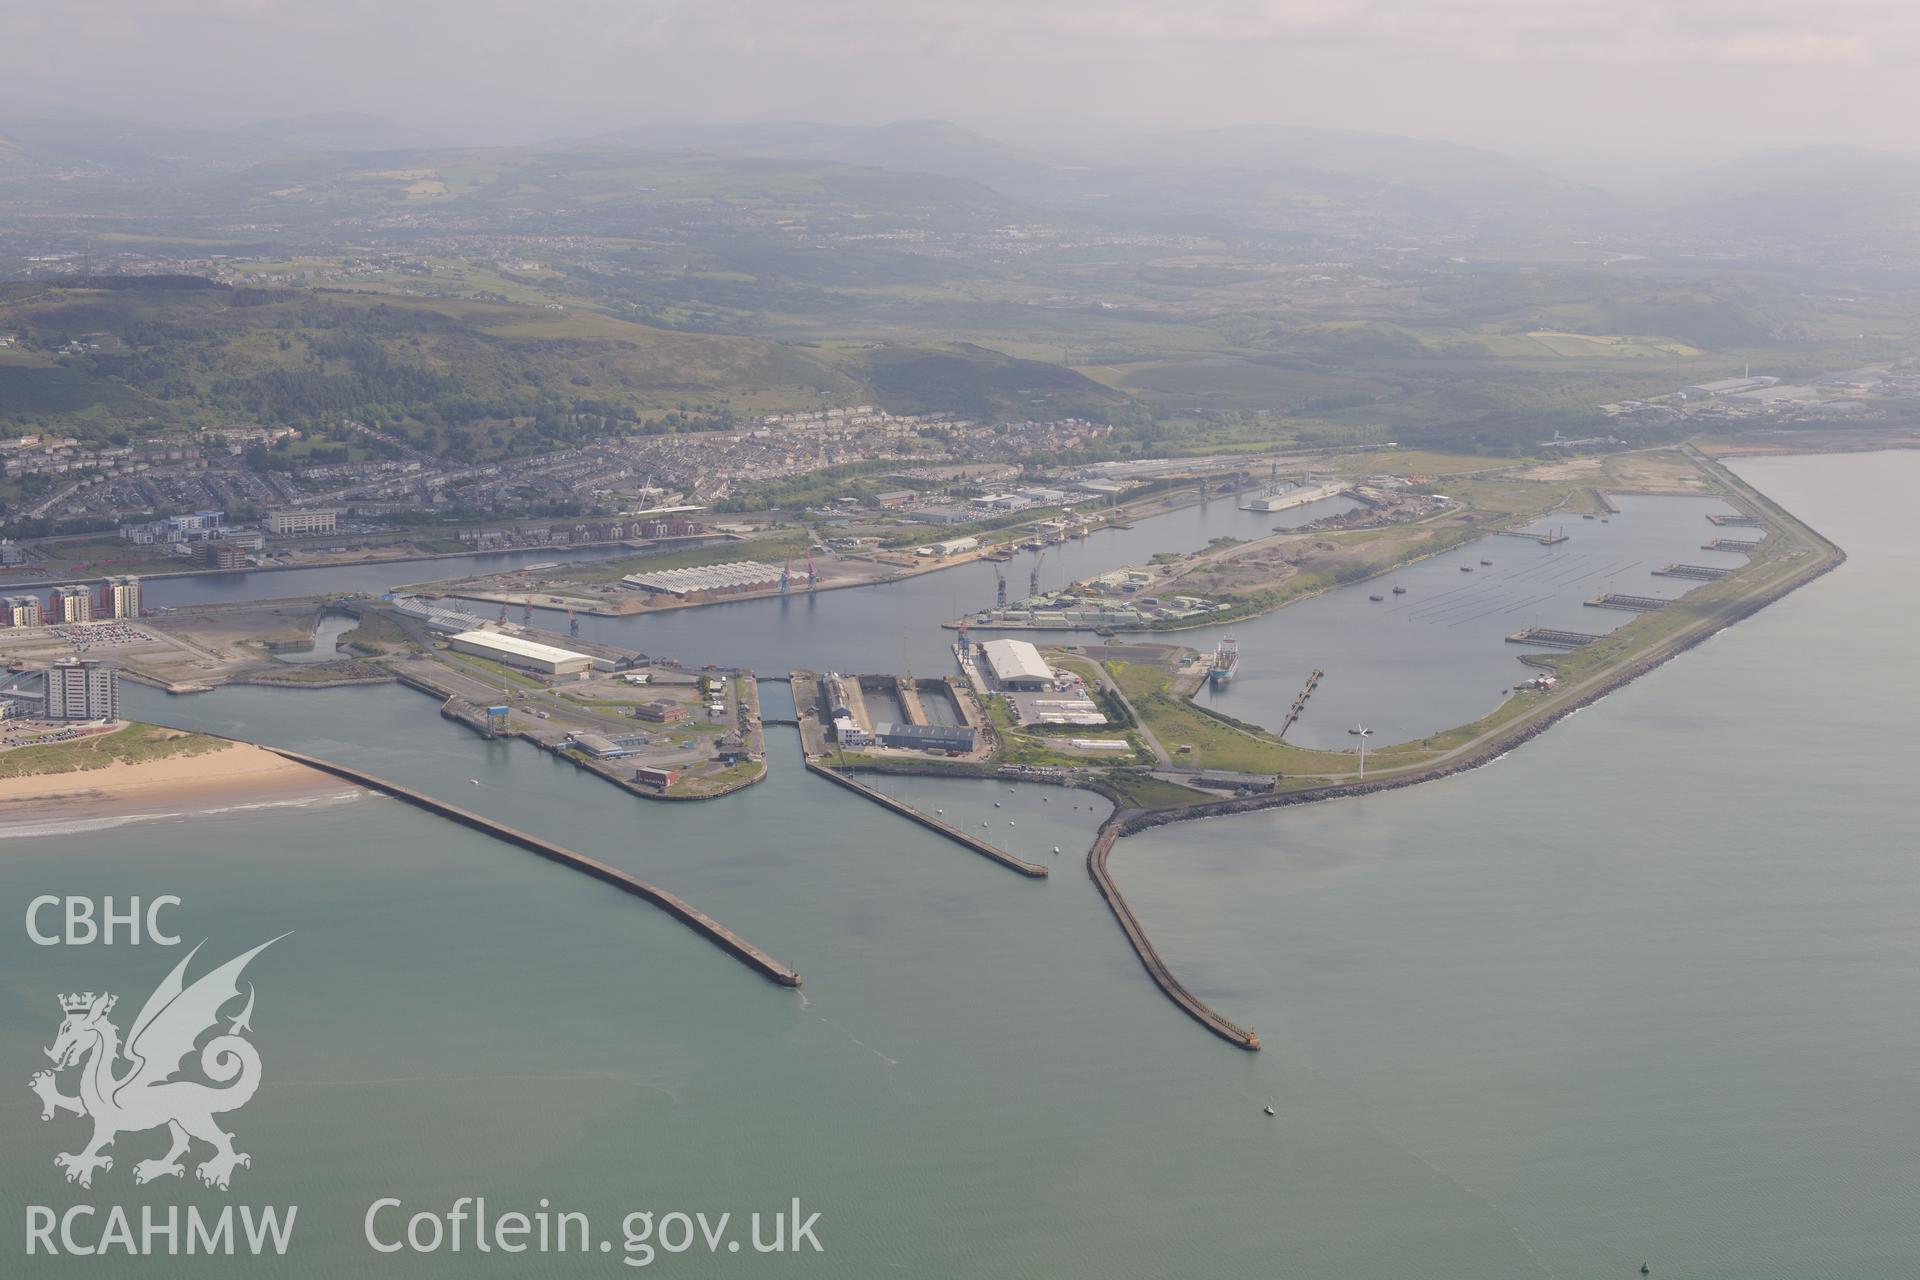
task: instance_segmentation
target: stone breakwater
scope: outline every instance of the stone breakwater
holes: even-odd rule
[[[1599,680],[1593,688],[1568,703],[1492,737],[1452,761],[1397,776],[1158,810],[1119,810],[1104,824],[1088,856],[1088,869],[1146,970],[1169,999],[1209,1030],[1242,1048],[1257,1049],[1260,1043],[1251,1028],[1242,1028],[1207,1006],[1171,973],[1112,877],[1106,862],[1119,837],[1172,823],[1378,793],[1450,777],[1488,764],[1542,733],[1558,721],[1586,707],[1844,563],[1846,553],[1835,547],[1822,565],[1742,602],[1716,619],[1715,624],[1671,642]]]
[[[805,764],[808,770],[841,786],[960,845],[1030,878],[1046,878],[1050,873],[1045,865],[1029,862],[902,802],[845,774],[809,759]]]
[[[349,767],[282,748],[264,747],[276,755],[369,788],[583,872],[624,891],[650,901],[768,979],[783,986],[799,987],[800,975],[679,897],[603,862],[422,793]]]
[[[1208,1030],[1242,1049],[1257,1050],[1262,1046],[1252,1027],[1242,1027],[1216,1012],[1175,976],[1160,955],[1109,872],[1107,861],[1122,824],[1111,819],[1101,830],[1088,854],[1087,865],[1089,875],[1103,896],[1149,975],[1169,999]]]
[[[1123,835],[1175,822],[1369,794],[1421,784],[1480,768],[1542,733],[1563,718],[1597,702],[1614,691],[1702,643],[1773,602],[1838,567],[1846,558],[1838,552],[1817,570],[1746,601],[1717,619],[1714,625],[1684,637],[1606,676],[1582,696],[1539,717],[1494,736],[1457,759],[1405,774],[1288,792],[1196,804],[1173,810],[1132,811],[1124,817]]]

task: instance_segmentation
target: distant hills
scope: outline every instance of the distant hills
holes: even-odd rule
[[[651,229],[735,239],[785,225],[883,234],[908,227],[959,230],[986,227],[1031,216],[1013,200],[976,181],[919,171],[866,167],[829,160],[645,148],[606,141],[536,148],[432,148],[379,152],[309,152],[196,176],[147,193],[150,208],[214,223],[265,219],[295,232],[362,227],[368,217],[395,216],[460,230],[536,226],[541,234],[624,237]]]
[[[825,397],[843,401],[865,396],[864,384],[803,351],[751,338],[674,332],[587,312],[460,299],[425,299],[306,289],[236,289],[195,277],[127,276],[98,280],[84,277],[0,285],[0,328],[19,337],[0,365],[0,405],[21,424],[52,414],[83,430],[93,420],[106,430],[129,421],[174,428],[263,421],[382,420],[426,451],[481,459],[545,447],[676,412],[702,420]]]
[[[149,124],[78,111],[57,111],[0,102],[0,180],[49,177],[121,180],[184,179],[256,164],[293,154],[318,151],[375,152],[446,144],[444,139],[371,114],[340,112],[271,120],[227,130],[208,130]]]
[[[1104,421],[1129,402],[1129,397],[1060,365],[1014,357],[974,344],[959,343],[936,347],[890,346],[873,349],[851,365],[865,380],[882,406],[900,413],[951,412],[982,420],[1055,420],[1078,417]]]
[[[367,113],[333,112],[269,120],[239,129],[231,135],[237,140],[257,143],[266,158],[292,153],[315,151],[359,152],[403,150],[450,146],[448,138]]]
[[[1111,223],[1214,225],[1217,230],[1284,231],[1343,210],[1376,222],[1382,215],[1418,221],[1513,221],[1586,216],[1613,209],[1613,198],[1494,152],[1391,135],[1290,128],[1254,127],[1140,137],[1078,155],[1053,155],[1004,143],[952,124],[938,121],[908,121],[869,127],[810,124],[666,125],[618,131],[604,139],[662,149],[815,160],[935,174],[979,182],[1027,204]]]
[[[1141,137],[1062,155],[1016,146],[943,121],[910,120],[869,127],[791,122],[643,125],[528,147],[466,147],[378,116],[344,111],[271,120],[224,130],[190,129],[0,103],[0,189],[61,180],[44,198],[81,203],[98,184],[186,187],[220,177],[234,180],[191,193],[197,198],[277,191],[308,181],[335,188],[351,173],[461,163],[472,180],[452,197],[493,200],[529,176],[535,207],[543,193],[617,201],[665,172],[676,187],[709,178],[721,199],[739,185],[771,191],[798,182],[809,200],[948,207],[950,221],[998,222],[1043,219],[1231,236],[1391,236],[1401,232],[1549,236],[1627,225],[1644,216],[1598,188],[1569,181],[1492,150],[1387,134],[1256,125]],[[1768,233],[1897,227],[1900,206],[1920,191],[1920,157],[1841,146],[1760,153],[1700,169],[1664,186],[1656,203],[1706,223],[1718,218]]]
[[[518,147],[459,145],[374,116],[335,112],[212,131],[0,107],[0,246],[17,272],[198,269],[261,285],[197,297],[39,280],[0,309],[0,326],[27,337],[0,355],[0,411],[87,423],[382,418],[424,450],[494,458],[616,423],[708,427],[799,404],[867,402],[990,419],[1282,414],[1349,431],[1506,417],[1517,440],[1532,410],[1568,411],[1651,394],[1757,359],[1839,368],[1896,357],[1892,283],[1913,275],[1920,160],[1841,147],[1775,153],[1704,167],[1667,191],[1669,206],[1633,205],[1495,152],[1390,135],[1286,128],[1240,128],[1138,138],[1069,155],[1018,147],[948,123],[655,125]]]
[[[1808,147],[1761,152],[1700,170],[1679,186],[1685,203],[1676,211],[1698,230],[1722,228],[1731,233],[1758,235],[1807,248],[1851,245],[1861,261],[1885,254],[1884,264],[1910,276],[1916,268],[1915,251],[1920,245],[1920,155],[1846,147]]]
[[[730,154],[752,157],[818,161],[897,171],[924,173],[986,184],[1020,200],[1043,195],[1057,176],[1072,169],[1071,162],[1001,142],[956,125],[940,121],[916,120],[873,126],[843,126],[798,122],[723,124],[656,125],[619,130],[592,140],[598,144],[637,146],[658,151]]]
[[[1615,198],[1596,188],[1560,179],[1530,164],[1491,150],[1390,134],[1274,126],[1248,126],[1147,137],[1126,149],[1133,162],[1173,170],[1249,171],[1265,175],[1283,175],[1304,188],[1338,192],[1351,189],[1329,179],[1342,179],[1414,195],[1438,208],[1450,208],[1464,216],[1504,223],[1591,220],[1615,211]]]
[[[830,354],[738,336],[670,331],[589,312],[459,299],[428,299],[300,289],[239,289],[188,276],[77,277],[0,285],[0,328],[22,340],[0,363],[0,404],[14,423],[55,417],[82,432],[123,430],[126,423],[183,427],[265,421],[377,420],[422,451],[483,460],[552,447],[618,428],[664,421],[699,429],[797,403],[870,401],[899,412],[950,412],[990,419],[1090,417],[1109,421],[1131,399],[1060,365],[1012,357],[980,346],[893,344]]]
[[[1704,166],[1672,181],[1675,203],[1700,204],[1742,199],[1778,191],[1824,186],[1838,190],[1861,189],[1871,190],[1911,184],[1920,173],[1920,155],[1848,146],[1811,146],[1765,150]]]

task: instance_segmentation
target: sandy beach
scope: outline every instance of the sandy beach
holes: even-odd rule
[[[344,794],[358,789],[343,781],[251,745],[235,742],[214,752],[135,763],[120,762],[90,770],[0,779],[0,834],[43,828],[50,823],[91,823],[243,805],[286,803]]]

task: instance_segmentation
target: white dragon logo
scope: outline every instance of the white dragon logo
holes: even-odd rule
[[[214,1147],[212,1156],[196,1168],[200,1182],[225,1191],[237,1166],[251,1166],[251,1156],[233,1149],[232,1135],[222,1130],[213,1117],[241,1108],[255,1095],[262,1074],[258,1051],[239,1033],[249,1031],[255,993],[248,983],[246,1005],[224,1033],[213,1036],[199,1051],[200,1072],[221,1087],[175,1078],[205,1032],[217,1029],[221,1009],[240,995],[238,980],[246,965],[278,937],[233,959],[186,986],[183,974],[201,947],[195,946],[157,987],[132,1024],[123,1049],[117,1027],[108,1020],[118,997],[90,992],[60,997],[64,1018],[54,1044],[44,1051],[56,1066],[33,1075],[30,1084],[43,1103],[42,1121],[62,1111],[94,1119],[92,1140],[80,1151],[54,1157],[69,1182],[90,1188],[95,1170],[112,1170],[114,1160],[104,1153],[118,1135],[167,1126],[172,1145],[163,1157],[138,1161],[134,1169],[136,1184],[185,1173],[181,1160],[196,1139]],[[73,1097],[59,1092],[56,1073],[80,1065],[79,1093]],[[131,1066],[121,1075],[114,1068],[123,1057]]]

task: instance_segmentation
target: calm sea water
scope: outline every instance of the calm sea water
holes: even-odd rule
[[[519,744],[485,744],[397,690],[231,690],[188,700],[133,694],[138,713],[306,748],[427,789],[630,868],[683,894],[806,975],[799,993],[771,986],[657,911],[562,869],[379,798],[163,820],[101,834],[0,841],[0,879],[16,909],[35,893],[182,895],[181,929],[218,959],[291,929],[253,968],[267,1084],[228,1124],[255,1158],[231,1192],[131,1187],[127,1167],[157,1142],[132,1135],[91,1194],[64,1185],[50,1159],[78,1141],[73,1118],[43,1126],[25,1084],[57,1022],[56,991],[112,988],[134,1005],[176,958],[166,948],[34,948],[16,926],[0,932],[0,1032],[19,1093],[0,1110],[0,1201],[17,1224],[27,1203],[299,1203],[294,1252],[268,1264],[96,1264],[106,1274],[557,1276],[624,1274],[617,1254],[376,1259],[360,1241],[359,1217],[381,1195],[424,1209],[483,1193],[495,1209],[580,1208],[609,1236],[628,1208],[766,1212],[797,1196],[822,1215],[820,1258],[661,1257],[668,1274],[1027,1276],[1621,1277],[1646,1259],[1660,1276],[1907,1276],[1920,1234],[1912,1196],[1913,1066],[1920,1041],[1920,825],[1904,793],[1914,754],[1901,745],[1920,692],[1905,642],[1920,557],[1901,537],[1920,454],[1754,461],[1742,471],[1849,548],[1849,564],[1473,775],[1355,802],[1167,828],[1122,842],[1114,866],[1175,969],[1269,1045],[1247,1055],[1201,1032],[1152,988],[1079,867],[1103,808],[1078,792],[910,779],[895,789],[1058,867],[1050,881],[1029,882],[803,774],[791,732],[774,732],[771,779],[715,806],[650,806]]]

